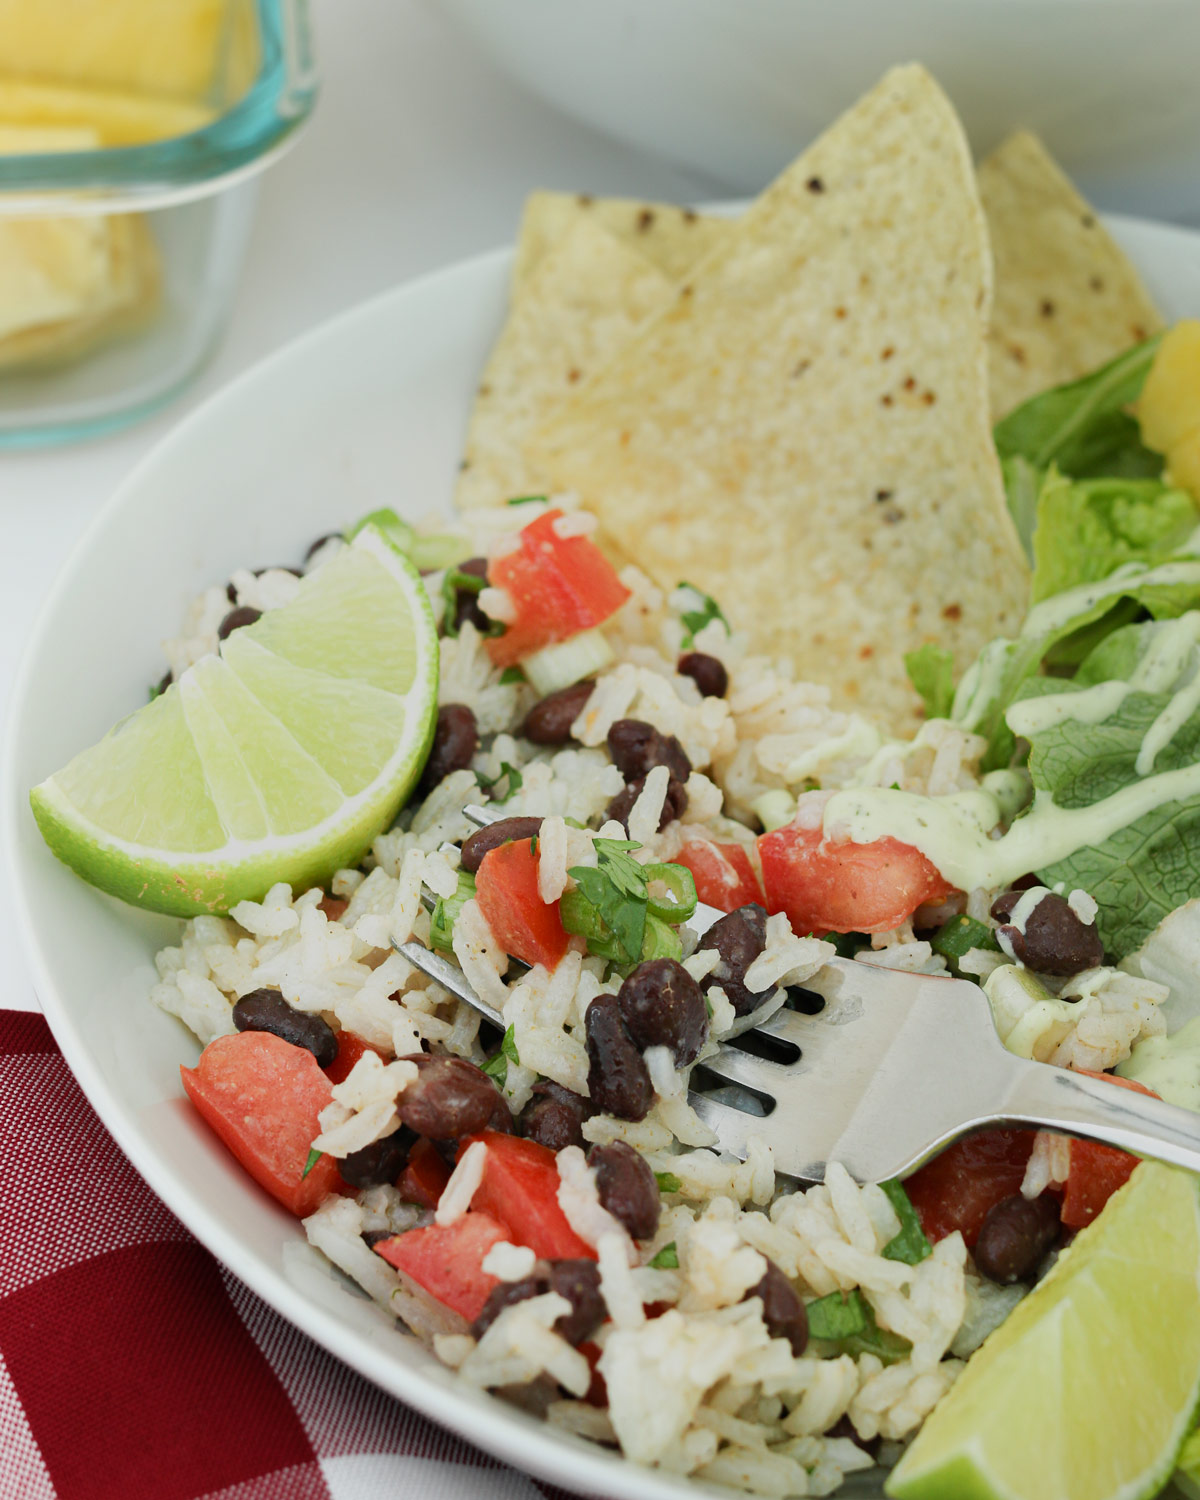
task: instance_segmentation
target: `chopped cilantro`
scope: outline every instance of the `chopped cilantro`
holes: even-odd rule
[[[932,1253],[932,1247],[922,1228],[920,1221],[904,1187],[898,1180],[893,1179],[880,1184],[900,1220],[901,1229],[883,1248],[882,1257],[914,1266]]]
[[[476,779],[482,791],[488,794],[492,802],[501,803],[508,801],[523,786],[523,777],[520,771],[506,761],[502,761],[499,774],[494,778],[488,779],[476,773]],[[497,789],[503,784],[503,794],[498,794]]]
[[[465,904],[475,896],[476,884],[474,876],[461,869],[458,873],[458,884],[455,894],[449,898],[439,898],[431,915],[430,928],[430,946],[436,950],[448,954],[453,952],[453,928],[455,920]]]
[[[878,1327],[871,1307],[857,1289],[847,1294],[835,1292],[809,1303],[806,1310],[810,1337],[837,1346],[840,1352],[853,1356],[870,1352],[887,1364],[903,1359],[912,1350],[910,1341]]]
[[[505,1032],[499,1048],[492,1058],[483,1065],[482,1071],[494,1080],[502,1088],[507,1081],[508,1062],[520,1066],[520,1060],[515,1041],[513,1026],[509,1026]]]
[[[678,1269],[679,1263],[676,1242],[672,1241],[665,1245],[652,1259],[648,1264],[652,1269]]]
[[[525,683],[526,678],[522,669],[517,666],[511,666],[504,669],[499,679],[500,686]]]
[[[681,1181],[675,1174],[668,1172],[655,1172],[655,1176],[660,1192],[665,1193],[675,1193],[681,1190]]]
[[[323,1153],[315,1148],[310,1148],[302,1174],[302,1179],[307,1177],[316,1164],[320,1159]]]
[[[680,617],[686,629],[683,645],[685,649],[690,649],[694,642],[695,635],[706,625],[713,620],[720,620],[728,628],[728,622],[716,600],[689,583],[681,582],[680,587],[685,588],[695,594],[700,602],[697,608],[683,611]]]
[[[464,572],[457,567],[448,567],[444,573],[441,593],[444,604],[443,633],[453,638],[460,633],[455,621],[459,592],[477,595],[487,586],[487,579],[476,574]]]
[[[545,503],[548,497],[544,495],[527,495],[509,498],[504,504],[511,507],[522,505],[528,503]]]

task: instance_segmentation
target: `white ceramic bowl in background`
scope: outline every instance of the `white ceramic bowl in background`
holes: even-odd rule
[[[144,700],[147,686],[163,671],[158,641],[176,633],[186,601],[236,567],[297,561],[312,538],[381,505],[415,517],[447,506],[478,374],[503,317],[511,255],[483,256],[395,291],[343,316],[266,361],[202,406],[148,456],[98,516],[61,573],[36,625],[13,698],[0,778],[8,886],[27,945],[37,993],[70,1065],[105,1124],[148,1183],[212,1252],[280,1313],[379,1385],[491,1453],[576,1490],[637,1500],[680,1500],[696,1493],[682,1480],[644,1470],[546,1427],[493,1398],[468,1391],[306,1245],[301,1226],[254,1185],[185,1103],[177,1070],[200,1052],[190,1032],[148,1003],[155,949],[176,940],[180,923],[122,905],[79,881],[43,844],[28,807],[28,789]],[[1200,234],[1129,221],[1112,224],[1168,317],[1200,313]]]
[[[976,151],[983,153],[1017,125],[1036,129],[1080,186],[1101,207],[1178,221],[1200,220],[1200,0],[433,0],[494,62],[548,102],[623,141],[700,170],[725,187],[755,193],[832,119],[896,63],[919,59],[940,79],[961,112]]]

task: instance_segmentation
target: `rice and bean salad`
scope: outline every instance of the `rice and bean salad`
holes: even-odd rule
[[[968,1248],[959,1230],[928,1238],[900,1184],[860,1186],[835,1162],[817,1186],[778,1178],[769,1145],[753,1140],[745,1162],[723,1153],[688,1101],[688,1075],[752,1011],[762,1017],[790,1002],[833,952],[909,973],[957,972],[984,985],[1003,1037],[1014,1050],[1062,1066],[1106,1071],[1163,1030],[1164,985],[1104,964],[1086,892],[976,890],[929,900],[892,929],[826,942],[745,901],[700,939],[680,928],[680,955],[620,967],[575,936],[555,967],[512,965],[464,878],[504,839],[535,839],[537,893],[549,905],[579,885],[576,873],[629,859],[656,879],[681,856],[703,872],[705,851],[743,851],[754,872],[756,811],[789,794],[801,758],[811,787],[796,800],[793,823],[817,828],[829,793],[848,786],[896,786],[937,799],[977,787],[984,740],[945,719],[929,719],[911,741],[893,741],[776,662],[749,654],[716,605],[685,585],[667,595],[634,565],[619,570],[628,597],[600,630],[611,658],[595,675],[544,696],[486,652],[492,622],[511,612],[502,591],[486,585],[486,562],[513,550],[516,530],[540,519],[562,537],[589,537],[595,521],[568,496],[470,515],[460,526],[472,559],[424,578],[442,631],[438,733],[417,793],[358,868],[338,870],[326,891],[277,885],[261,900],[187,922],[180,944],[158,953],[153,1002],[187,1024],[203,1044],[249,1028],[310,1049],[327,1066],[354,1040],[310,1149],[330,1185],[303,1217],[308,1240],[473,1386],[499,1391],[568,1431],[619,1449],[636,1461],[763,1496],[828,1495],[852,1472],[892,1463],[978,1346],[1051,1262],[1062,1234],[1056,1197],[1069,1171],[1064,1139],[1040,1134],[1005,1208]],[[547,1257],[499,1232],[475,1247],[475,1285],[447,1294],[396,1246],[479,1227],[490,1165],[521,1181],[516,1150],[541,1184],[521,1210],[543,1214],[560,1254]],[[232,630],[294,597],[300,570],[243,571],[198,598],[165,654],[176,677]],[[435,925],[477,993],[503,1015],[504,1036],[393,949],[411,937],[430,945]],[[478,832],[464,807],[500,803],[505,826]],[[336,535],[314,544],[304,570],[318,568],[343,544]],[[1039,1001],[1021,978],[1032,971],[1055,1002]]]

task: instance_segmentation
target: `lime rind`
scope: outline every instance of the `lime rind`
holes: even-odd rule
[[[1159,1164],[1143,1163],[1092,1226],[1083,1232],[1045,1279],[978,1350],[958,1382],[940,1403],[886,1482],[886,1492],[898,1500],[1146,1500],[1167,1483],[1200,1404],[1200,1198],[1196,1178]]]
[[[439,647],[431,603],[416,569],[371,527],[301,584],[296,600],[246,628],[229,664],[223,656],[205,658],[167,690],[30,793],[35,818],[52,852],[92,884],[132,904],[177,915],[226,912],[241,899],[258,899],[281,880],[298,890],[323,882],[339,867],[355,864],[405,803],[427,758],[436,722]],[[365,707],[347,719],[359,727],[380,709],[392,751],[368,781],[359,750],[337,752],[327,719],[332,705],[353,700],[358,682]],[[291,685],[331,679],[317,694],[316,713],[327,721],[303,734],[296,705],[282,717],[270,712],[271,693],[262,684],[263,653],[281,660]],[[378,728],[371,733],[376,754],[386,748]],[[287,614],[293,610],[297,629],[289,636]],[[360,782],[360,790],[347,794],[345,780]]]

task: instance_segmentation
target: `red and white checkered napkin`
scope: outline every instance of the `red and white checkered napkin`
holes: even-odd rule
[[[446,1434],[345,1367],[280,1318],[214,1260],[152,1194],[117,1148],[76,1085],[41,1015],[0,1010],[0,1500],[375,1500],[384,1495],[413,1500],[541,1500],[558,1494]]]

